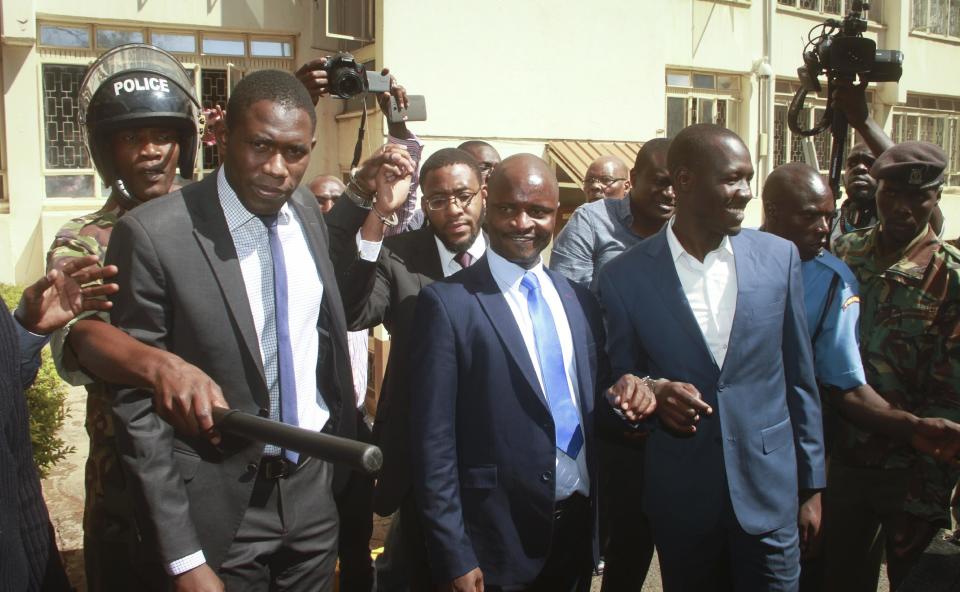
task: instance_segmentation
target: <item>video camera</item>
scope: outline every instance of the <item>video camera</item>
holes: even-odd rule
[[[358,62],[354,56],[348,53],[339,53],[327,58],[326,64],[323,69],[327,72],[329,88],[332,95],[344,99],[348,99],[363,93],[373,93],[390,92],[390,78],[373,72],[368,72],[363,65]]]
[[[903,53],[896,50],[878,50],[874,41],[862,35],[867,29],[867,22],[862,13],[869,9],[869,4],[861,0],[853,0],[850,11],[842,20],[829,19],[811,29],[803,55],[804,65],[797,70],[801,86],[794,96],[789,109],[787,123],[793,133],[803,136],[811,136],[821,133],[829,127],[833,136],[833,144],[831,149],[830,182],[835,198],[839,196],[839,191],[847,133],[847,122],[843,112],[835,111],[829,103],[822,117],[811,129],[801,129],[800,118],[807,92],[821,92],[821,85],[818,77],[825,74],[827,78],[828,97],[831,96],[831,87],[838,82],[853,83],[859,78],[862,85],[871,82],[898,82],[902,74]]]

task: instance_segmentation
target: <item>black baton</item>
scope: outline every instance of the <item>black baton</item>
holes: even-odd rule
[[[304,429],[250,414],[238,410],[213,407],[212,412],[216,430],[245,438],[271,444],[328,462],[348,464],[352,469],[371,475],[378,473],[382,465],[383,458],[381,450],[376,446],[349,439]]]

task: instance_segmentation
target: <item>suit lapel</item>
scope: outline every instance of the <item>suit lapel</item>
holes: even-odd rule
[[[543,405],[549,410],[549,405],[542,390],[531,359],[519,328],[511,310],[491,273],[486,257],[483,257],[475,263],[468,270],[478,283],[476,294],[481,306],[507,350],[517,364],[522,374]]]
[[[237,254],[218,198],[216,181],[217,175],[211,174],[195,185],[199,199],[188,200],[189,208],[197,213],[193,233],[213,273],[240,333],[250,358],[254,361],[263,385],[263,389],[251,389],[261,406],[268,406],[269,402],[264,396],[266,392],[266,384],[257,334]],[[189,186],[184,192],[194,193]]]
[[[416,251],[419,255],[416,265],[421,289],[427,285],[432,281],[437,281],[445,277],[440,258],[433,231],[429,226],[416,230],[418,234],[417,239],[417,247]]]
[[[688,335],[693,342],[699,345],[708,358],[713,359],[702,332],[694,316],[677,273],[672,254],[668,244],[665,225],[663,229],[648,240],[655,241],[647,254],[655,259],[656,280],[653,285],[661,287],[657,292],[663,302],[665,308],[671,312],[678,324]]]
[[[725,360],[724,368],[729,366],[728,362],[734,359],[737,344],[741,341],[741,333],[749,330],[749,320],[747,311],[751,305],[752,294],[755,290],[760,275],[758,271],[758,262],[754,254],[753,249],[749,248],[748,238],[741,234],[730,237],[731,243],[734,253],[735,266],[737,274],[737,290],[736,307]]]
[[[590,333],[585,315],[580,301],[569,282],[566,278],[545,268],[546,272],[551,278],[562,302],[570,329],[574,348],[574,358],[576,366],[580,400],[581,413],[585,418],[592,410],[594,401],[595,387],[591,375],[587,337]]]

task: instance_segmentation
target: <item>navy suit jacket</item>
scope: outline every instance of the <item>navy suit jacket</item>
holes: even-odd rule
[[[684,526],[716,523],[727,504],[727,491],[738,523],[747,533],[760,535],[797,521],[798,489],[817,489],[825,487],[823,436],[820,401],[816,386],[804,307],[799,255],[792,243],[766,233],[746,230],[731,238],[737,274],[738,293],[735,316],[723,368],[716,366],[680,284],[667,239],[665,228],[616,258],[601,270],[600,297],[607,314],[610,360],[615,373],[629,372],[693,384],[714,411],[712,416],[702,416],[694,436],[678,436],[659,428],[647,440],[644,503],[655,529],[668,536],[683,536]]]
[[[414,485],[434,581],[448,582],[479,566],[487,585],[530,584],[542,569],[550,547],[555,499],[555,437],[553,420],[517,323],[489,268],[486,256],[470,267],[446,279],[427,286],[419,294],[414,323],[420,335],[412,341],[411,358],[411,458]],[[596,483],[595,410],[607,420],[615,417],[605,401],[595,409],[595,400],[608,385],[608,365],[604,351],[604,333],[599,305],[590,291],[547,269],[564,304],[573,339],[591,492],[591,507],[596,525]],[[594,554],[596,558],[596,530],[594,526]]]

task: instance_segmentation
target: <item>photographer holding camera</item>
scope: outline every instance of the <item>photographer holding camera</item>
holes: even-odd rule
[[[831,106],[844,114],[850,127],[854,129],[863,141],[854,145],[846,155],[845,168],[843,176],[845,200],[840,207],[840,212],[832,238],[836,238],[855,230],[868,228],[878,223],[875,197],[877,182],[868,172],[878,156],[895,144],[876,121],[869,117],[865,91],[867,84],[836,83],[831,94]],[[930,223],[937,235],[942,237],[944,217],[938,203],[931,216]]]

